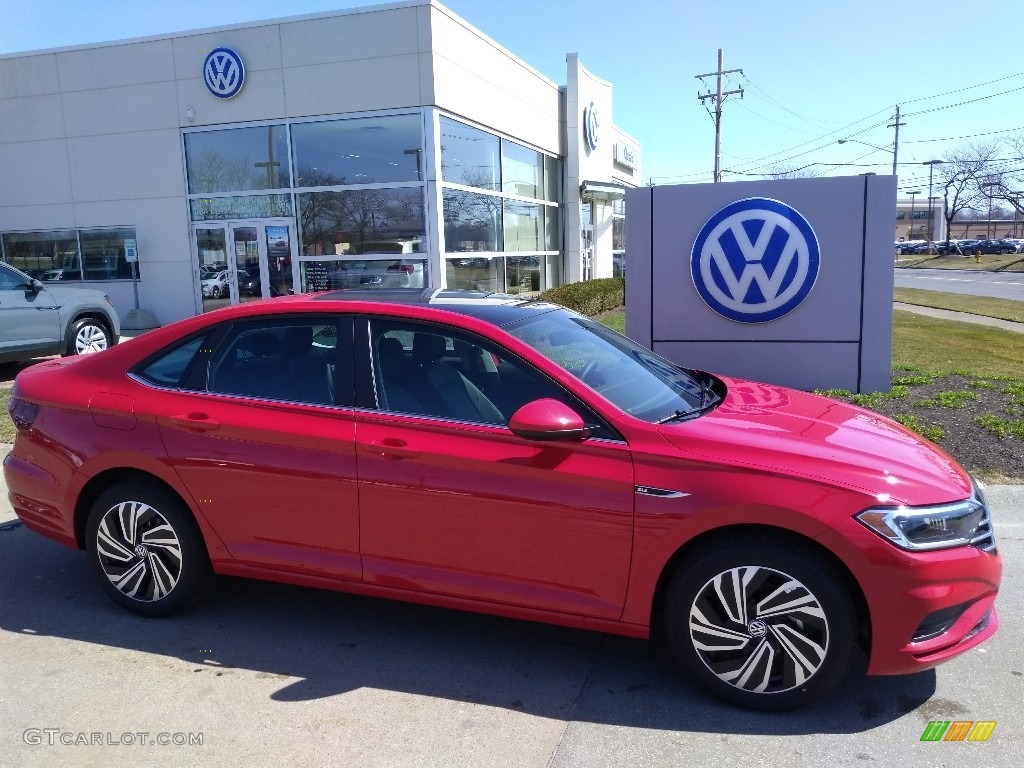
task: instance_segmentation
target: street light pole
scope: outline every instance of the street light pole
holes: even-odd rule
[[[889,152],[890,150],[893,154],[893,166],[892,175],[896,176],[897,172],[897,155],[898,149],[896,145],[891,149],[882,147],[858,140],[847,138],[837,140],[837,144],[856,143],[881,151]],[[898,135],[898,127],[897,129],[897,137]]]
[[[930,251],[933,238],[934,229],[933,226],[933,206],[932,202],[934,198],[932,195],[934,165],[941,164],[945,161],[934,159],[921,163],[929,166],[929,220],[928,224],[929,228],[929,237],[928,239]]]
[[[911,209],[910,226],[908,230],[908,238],[913,240],[914,218],[916,196],[922,191],[918,190],[908,191],[907,194],[911,197],[912,205]]]

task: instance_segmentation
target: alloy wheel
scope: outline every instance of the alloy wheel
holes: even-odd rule
[[[818,598],[803,584],[791,576],[778,570],[759,566],[741,566],[724,571],[710,579],[697,593],[689,611],[689,632],[691,641],[700,661],[722,681],[738,689],[757,694],[781,693],[804,685],[825,662],[829,648],[829,627],[825,612]]]
[[[181,577],[182,567],[182,553],[179,539],[171,525],[155,508],[141,501],[125,501],[110,508],[101,518],[96,534],[96,550],[102,572],[116,589],[126,597],[138,601],[149,602],[163,599],[173,590]]]
[[[92,323],[87,323],[79,328],[75,336],[74,343],[74,347],[75,354],[88,354],[102,351],[108,348],[108,339],[106,333],[103,328],[96,324]]]

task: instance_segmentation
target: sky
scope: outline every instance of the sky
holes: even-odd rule
[[[613,122],[642,146],[643,181],[659,184],[711,182],[714,168],[714,119],[697,95],[715,91],[715,77],[695,77],[716,71],[718,48],[723,50],[724,70],[740,69],[724,77],[724,90],[744,89],[725,99],[721,126],[723,181],[759,179],[772,171],[802,169],[804,173],[827,176],[892,172],[894,129],[889,127],[897,104],[902,111],[897,159],[900,192],[928,188],[928,167],[921,164],[963,150],[970,144],[1024,136],[1024,16],[1018,0],[905,0],[896,4],[888,0],[701,0],[441,0],[445,6],[557,84],[566,83],[566,53],[577,53],[588,71],[613,84]],[[113,41],[378,4],[359,0],[0,0],[0,54]],[[1004,170],[1023,169],[1005,146],[996,156],[1007,159]]]

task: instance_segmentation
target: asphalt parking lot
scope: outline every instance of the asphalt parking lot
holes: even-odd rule
[[[1024,555],[1024,486],[999,486],[990,490],[998,542],[1005,561],[999,632],[990,643],[933,671],[906,678],[852,678],[827,704],[783,715],[751,713],[720,705],[675,675],[658,646],[643,641],[321,591],[226,578],[193,610],[172,619],[144,620],[117,608],[96,586],[83,556],[15,525],[3,491],[0,516],[0,766],[245,766],[271,764],[369,766],[717,766],[762,764],[815,765],[1019,765],[1024,739],[1024,666],[1019,651],[1024,612],[1019,576]],[[922,733],[931,720],[997,721],[988,742],[921,742]]]

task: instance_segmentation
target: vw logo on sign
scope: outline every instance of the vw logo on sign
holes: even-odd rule
[[[244,79],[244,67],[240,56],[232,50],[227,48],[216,48],[207,55],[203,68],[203,79],[211,93],[220,98],[230,98],[236,95],[242,87]]]
[[[763,198],[749,198],[732,203],[714,214],[702,227],[694,244],[690,260],[691,275],[698,293],[708,306],[720,315],[737,322],[756,323],[772,321],[785,315],[801,304],[813,288],[819,272],[820,253],[817,239],[807,220],[796,210],[780,201]]]
[[[595,151],[598,143],[598,137],[599,125],[597,113],[594,103],[591,101],[589,105],[584,109],[583,118],[583,127],[585,142],[591,151]]]

